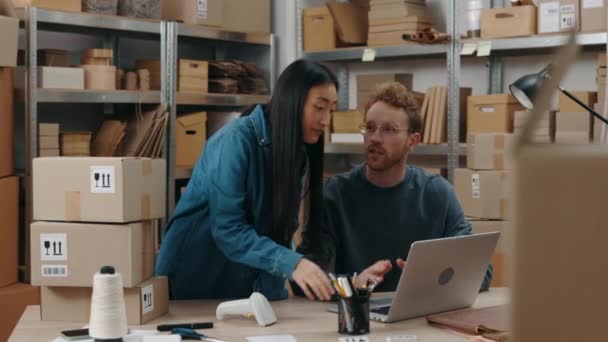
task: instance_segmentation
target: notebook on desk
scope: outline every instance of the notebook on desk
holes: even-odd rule
[[[490,261],[500,235],[499,231],[487,233],[419,241],[412,244],[407,259],[407,263],[399,281],[394,297],[386,299],[376,299],[370,302],[370,319],[387,323],[452,310],[470,307],[476,299]],[[328,311],[337,312],[337,305],[332,305]]]
[[[451,329],[472,335],[480,335],[485,338],[496,341],[506,341],[508,336],[507,332],[509,325],[509,307],[505,305],[476,309],[472,308],[431,315],[426,317],[429,324]]]

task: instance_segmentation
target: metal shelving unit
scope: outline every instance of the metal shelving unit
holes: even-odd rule
[[[569,35],[563,34],[557,34],[553,35],[542,35],[527,37],[495,39],[491,40],[471,39],[462,40],[462,43],[477,43],[481,41],[491,41],[492,52],[503,52],[520,53],[524,52],[528,53],[537,50],[542,53],[546,53],[546,50],[563,46],[567,41]],[[577,34],[577,43],[582,46],[589,47],[597,46],[598,47],[607,43],[607,38],[608,34],[605,32],[597,32],[593,33],[581,33]]]
[[[394,46],[372,47],[361,47],[343,48],[332,50],[309,52],[303,52],[302,57],[310,60],[322,62],[352,62],[361,61],[365,50],[370,49],[375,50],[375,59],[400,59],[410,57],[437,56],[445,56],[448,49],[448,44],[436,44],[434,45],[412,45]]]
[[[72,13],[33,8],[25,8],[17,11],[25,33],[25,89],[17,89],[17,99],[25,103],[25,157],[26,215],[28,222],[32,216],[32,160],[38,156],[38,105],[44,103],[159,104],[165,107],[170,114],[163,151],[163,155],[167,162],[167,199],[166,218],[172,214],[175,204],[175,178],[190,178],[192,170],[175,168],[175,138],[176,108],[181,105],[195,106],[217,109],[225,108],[229,110],[267,101],[270,96],[264,95],[177,93],[178,39],[183,38],[196,43],[197,47],[215,49],[214,59],[239,58],[240,46],[254,46],[261,47],[262,53],[257,51],[255,62],[263,64],[269,80],[269,89],[274,85],[276,56],[275,47],[275,37],[271,34],[232,32],[179,23],[83,13]],[[160,44],[161,78],[161,89],[150,91],[131,91],[59,90],[38,88],[37,71],[38,38],[41,31],[76,33],[103,37],[103,48],[112,48],[115,54],[114,61],[116,65],[121,65],[120,38],[130,38],[156,41]],[[29,265],[29,233],[26,237],[26,264]],[[238,54],[229,54],[231,46]],[[245,51],[242,58],[248,59]]]
[[[363,145],[356,143],[333,143],[325,145],[325,154],[352,154],[354,155],[363,153]],[[412,155],[435,156],[447,155],[448,151],[448,144],[437,144],[435,145],[418,145],[412,154]],[[466,144],[458,144],[457,151],[458,156],[466,156]]]

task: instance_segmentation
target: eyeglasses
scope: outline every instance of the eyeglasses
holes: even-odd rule
[[[400,128],[392,124],[384,124],[379,126],[380,135],[384,137],[390,137],[395,136],[400,133],[404,131],[411,133],[411,129],[406,129]],[[362,135],[370,136],[374,134],[378,130],[378,126],[373,123],[364,123],[360,125],[360,131]]]

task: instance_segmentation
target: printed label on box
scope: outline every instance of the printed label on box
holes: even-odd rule
[[[582,2],[582,6],[584,9],[595,8],[600,8],[604,6],[603,0],[583,0]]]
[[[539,29],[539,33],[554,32],[559,31],[559,13],[560,9],[559,2],[554,2],[540,3],[540,16],[539,18],[540,22]]]
[[[115,166],[90,166],[90,187],[91,193],[115,193]]]
[[[44,277],[68,277],[68,270],[67,265],[42,265],[41,268],[41,276]]]
[[[68,260],[67,251],[67,234],[40,234],[40,261],[64,261]]]
[[[486,113],[492,113],[496,111],[497,110],[493,107],[481,107],[480,110],[481,112]]]
[[[197,14],[199,18],[203,20],[207,20],[208,18],[208,7],[207,0],[197,0]]]
[[[149,285],[141,289],[142,303],[142,310],[143,314],[145,314],[154,310],[154,290],[153,285]]]
[[[561,15],[560,24],[560,29],[570,29],[575,27],[576,23],[576,18],[574,13],[571,13],[567,14],[563,14]]]
[[[471,176],[472,186],[472,197],[475,199],[479,199],[480,197],[480,179],[479,174],[474,174]]]

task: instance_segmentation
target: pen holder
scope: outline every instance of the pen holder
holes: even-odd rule
[[[359,335],[369,333],[370,329],[369,305],[370,296],[353,296],[349,298],[338,297],[338,331],[340,334]]]

